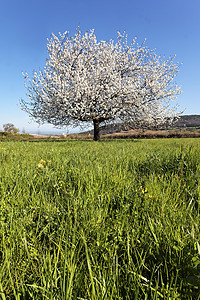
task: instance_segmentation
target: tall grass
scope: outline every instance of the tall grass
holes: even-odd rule
[[[44,142],[0,142],[0,294],[3,299],[153,299],[199,299],[200,283],[200,235],[199,231],[200,197],[200,156],[199,149],[200,143],[198,139],[152,140],[104,141],[97,143],[90,141]]]

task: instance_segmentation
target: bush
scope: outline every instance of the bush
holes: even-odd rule
[[[8,124],[4,124],[3,127],[4,131],[10,133],[16,133],[14,134],[18,133],[18,129],[11,123],[6,123]]]

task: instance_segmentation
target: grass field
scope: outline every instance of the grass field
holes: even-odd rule
[[[119,140],[95,142],[91,141],[39,142],[30,142],[10,141],[0,142],[0,299],[7,299],[109,299],[200,299],[200,223],[200,139],[156,139],[154,140]]]

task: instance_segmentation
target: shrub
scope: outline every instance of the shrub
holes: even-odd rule
[[[16,133],[14,134],[18,133],[18,129],[11,123],[6,123],[8,124],[4,124],[3,127],[4,131],[10,133]]]

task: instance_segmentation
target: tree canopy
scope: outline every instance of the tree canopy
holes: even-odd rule
[[[73,38],[66,32],[57,36],[53,34],[47,43],[48,57],[44,69],[38,72],[34,71],[31,78],[27,73],[23,75],[27,81],[26,85],[29,101],[21,100],[21,108],[39,123],[50,123],[57,127],[82,126],[94,126],[94,139],[99,141],[99,125],[108,123],[121,122],[134,126],[159,126],[171,121],[178,116],[177,107],[171,104],[181,92],[174,79],[179,70],[178,64],[174,63],[174,56],[164,60],[153,51],[146,47],[144,43],[140,46],[136,42],[136,38],[128,45],[127,35],[118,33],[118,38],[115,43],[114,40],[98,42],[94,30],[83,33],[78,28]]]

